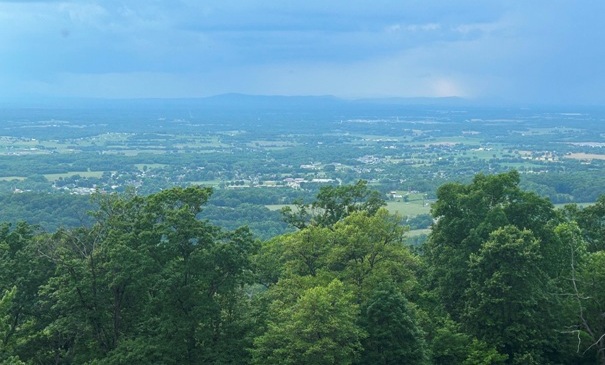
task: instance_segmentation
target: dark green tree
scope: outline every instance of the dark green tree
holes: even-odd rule
[[[53,320],[44,331],[49,341],[58,338],[69,339],[60,355],[64,362],[83,363],[93,361],[100,364],[160,362],[166,364],[238,363],[247,357],[244,317],[241,302],[247,300],[242,287],[252,279],[249,257],[257,245],[247,229],[225,232],[196,218],[212,191],[203,187],[172,188],[147,197],[133,195],[104,197],[95,215],[98,222],[91,228],[57,232],[49,242],[47,253],[57,264],[57,273],[43,289]]]
[[[465,294],[469,286],[468,266],[470,255],[477,252],[493,231],[511,224],[521,230],[530,230],[539,241],[540,264],[548,274],[556,276],[565,262],[564,250],[553,231],[556,215],[552,204],[532,193],[522,191],[519,187],[519,174],[515,170],[511,172],[497,175],[477,175],[471,184],[448,183],[439,188],[437,194],[438,199],[432,208],[432,214],[436,220],[429,238],[423,248],[430,269],[429,273],[438,297],[448,313],[456,320],[460,319],[466,304]]]
[[[436,220],[431,235],[423,248],[428,266],[427,271],[428,285],[439,304],[432,309],[442,307],[450,318],[462,324],[462,329],[502,353],[509,356],[508,362],[545,363],[567,360],[568,347],[562,343],[563,318],[564,308],[559,287],[569,269],[568,250],[554,230],[560,220],[551,203],[519,188],[519,173],[512,172],[496,175],[477,175],[470,184],[447,183],[439,188],[437,201],[431,210]]]
[[[571,315],[568,332],[577,340],[576,351],[580,357],[585,359],[595,356],[599,364],[605,365],[605,251],[590,252],[589,247],[594,249],[594,245],[584,242],[582,231],[574,221],[558,225],[556,232],[568,246],[570,254],[568,279],[564,288],[564,293],[568,295],[567,304]]]
[[[376,288],[362,310],[361,317],[361,322],[368,335],[362,342],[364,350],[362,354],[360,364],[428,364],[428,356],[424,336],[416,321],[415,314],[409,303],[395,285],[387,282]]]
[[[0,225],[0,293],[7,293],[4,316],[4,329],[0,344],[0,348],[10,355],[25,361],[32,358],[32,356],[41,345],[38,341],[40,334],[46,323],[44,308],[40,305],[40,289],[52,274],[54,270],[52,263],[46,258],[39,255],[41,241],[35,228],[24,222],[20,222],[15,225],[5,224]]]
[[[11,364],[19,365],[24,364],[18,357],[14,355],[14,349],[9,341],[11,336],[10,335],[14,330],[13,323],[14,321],[11,315],[11,308],[18,288],[14,287],[3,293],[0,298],[0,338],[2,341],[0,344],[0,364],[13,365]]]
[[[492,232],[489,239],[485,242],[477,253],[471,254],[469,272],[470,285],[465,296],[466,300],[466,311],[463,315],[463,326],[479,339],[496,347],[501,353],[509,356],[509,363],[520,364],[525,363],[546,364],[543,353],[556,328],[551,325],[556,320],[551,317],[551,308],[549,280],[540,267],[539,243],[529,230],[522,231],[514,226],[506,226]]]
[[[577,285],[575,293],[577,301],[576,312],[579,322],[578,328],[582,331],[580,335],[584,340],[582,345],[584,349],[582,354],[594,353],[599,364],[605,365],[605,255],[605,251],[598,251],[588,255],[580,269],[575,284]]]
[[[595,204],[586,207],[578,211],[573,218],[582,230],[583,234],[583,238],[587,244],[587,248],[589,252],[605,251],[605,195],[601,195]]]

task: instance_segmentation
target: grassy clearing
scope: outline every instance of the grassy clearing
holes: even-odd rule
[[[422,214],[430,214],[430,205],[422,206],[422,201],[403,202],[391,201],[387,203],[387,207],[388,211],[393,214],[398,214],[402,216],[406,216],[411,217],[416,216]],[[264,205],[270,210],[277,211],[285,207],[289,207],[294,208],[294,205],[284,204],[275,204],[273,205]]]
[[[265,205],[268,209],[273,211],[277,211],[285,207],[289,207],[294,208],[294,205],[288,204],[275,204],[271,205]]]
[[[16,180],[18,181],[22,181],[26,179],[26,177],[16,176],[9,176],[5,177],[0,177],[0,181],[12,181]]]
[[[164,150],[156,150],[150,149],[140,150],[135,149],[131,150],[107,150],[103,152],[104,154],[113,155],[133,156],[137,156],[140,154],[164,154],[167,152]]]
[[[429,235],[431,231],[431,229],[419,229],[415,230],[411,230],[406,233],[406,236],[409,237],[414,237],[422,235]]]
[[[218,148],[229,147],[229,145],[221,142],[220,138],[218,136],[200,135],[171,135],[171,138],[180,142],[174,145],[174,146],[178,148],[193,149]]]
[[[565,157],[565,158],[581,160],[605,160],[605,155],[599,154],[578,153],[572,153],[566,156]]]
[[[220,185],[221,181],[219,180],[209,180],[207,181],[193,181],[189,183],[192,185],[211,186],[215,187]]]
[[[55,181],[59,179],[60,178],[67,178],[76,175],[78,175],[82,177],[94,177],[99,178],[103,175],[103,171],[75,171],[73,172],[62,173],[50,174],[45,174],[46,179],[50,181]]]
[[[438,137],[429,141],[423,143],[430,145],[446,145],[451,144],[456,145],[454,144],[473,145],[481,145],[481,139],[476,137],[468,136],[457,136],[453,137]]]
[[[430,214],[430,205],[427,204],[423,206],[421,201],[402,202],[394,201],[388,201],[387,204],[387,209],[392,213],[396,213],[402,216],[416,216],[422,214]]]
[[[584,208],[588,207],[595,204],[597,202],[581,202],[579,203],[562,203],[554,204],[554,207],[557,209],[561,209],[570,204],[577,204],[579,207]]]

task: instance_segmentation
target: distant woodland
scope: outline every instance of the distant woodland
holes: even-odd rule
[[[598,197],[595,203],[585,206],[570,204],[556,209],[550,200],[522,187],[519,171],[513,170],[497,174],[477,174],[467,182],[450,182],[439,185],[431,209],[431,231],[423,244],[410,246],[405,239],[409,229],[402,216],[387,212],[384,195],[362,180],[352,184],[327,185],[276,212],[278,223],[287,225],[286,232],[261,241],[247,227],[224,229],[202,217],[213,191],[201,186],[175,187],[145,195],[131,191],[94,195],[81,224],[44,230],[28,223],[4,223],[0,228],[0,364],[472,364],[605,364],[605,196]]]

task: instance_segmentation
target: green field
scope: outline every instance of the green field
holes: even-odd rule
[[[76,175],[78,175],[82,177],[94,177],[99,178],[103,175],[103,171],[75,171],[73,172],[62,173],[50,174],[45,174],[46,179],[50,181],[55,181],[59,179],[60,178],[65,178],[70,177]]]
[[[410,217],[416,216],[422,214],[430,214],[430,205],[428,204],[422,207],[422,200],[418,201],[404,202],[391,201],[387,202],[387,208],[390,213],[397,214]],[[264,205],[269,209],[275,211],[279,210],[284,207],[288,206],[293,208],[293,205],[283,204],[277,204],[273,205]]]
[[[21,181],[26,179],[26,177],[16,176],[8,176],[6,177],[0,177],[0,181],[12,181],[16,180]]]
[[[195,185],[206,186],[216,187],[220,185],[221,181],[219,180],[210,180],[206,181],[194,181],[190,182],[191,185]]]
[[[566,205],[571,204],[577,204],[579,207],[584,208],[595,204],[597,202],[582,202],[580,203],[566,203],[554,204],[555,208],[560,209],[564,208]]]
[[[221,142],[219,136],[168,134],[162,135],[152,134],[147,138],[132,139],[135,134],[127,133],[106,133],[95,136],[60,140],[20,138],[7,136],[0,136],[0,154],[28,154],[69,153],[79,152],[84,148],[96,147],[108,154],[119,154],[127,156],[135,156],[143,153],[162,154],[175,149],[180,151],[187,150],[202,152],[209,149],[231,147]],[[283,143],[278,141],[272,143],[277,144]],[[284,147],[291,145],[287,143]],[[170,141],[177,141],[176,144]]]
[[[430,206],[428,203],[423,206],[421,201],[413,201],[407,202],[399,201],[388,201],[387,204],[387,209],[392,213],[396,213],[402,216],[416,216],[422,214],[430,214]]]
[[[418,229],[416,230],[411,230],[406,233],[406,237],[416,237],[422,235],[428,235],[431,233],[431,229]]]
[[[277,211],[283,208],[288,206],[292,208],[294,207],[294,205],[288,204],[274,204],[272,205],[265,205],[268,209],[273,211]]]

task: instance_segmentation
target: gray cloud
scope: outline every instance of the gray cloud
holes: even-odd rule
[[[336,0],[332,1],[299,0],[264,1],[246,0],[201,1],[136,0],[128,1],[0,1],[0,79],[15,92],[64,95],[125,96],[199,96],[222,92],[356,95],[429,96],[457,95],[566,102],[579,101],[604,102],[598,86],[605,81],[602,65],[604,33],[600,30],[600,17],[605,7],[600,2],[540,1],[529,2],[453,0],[445,1]]]

